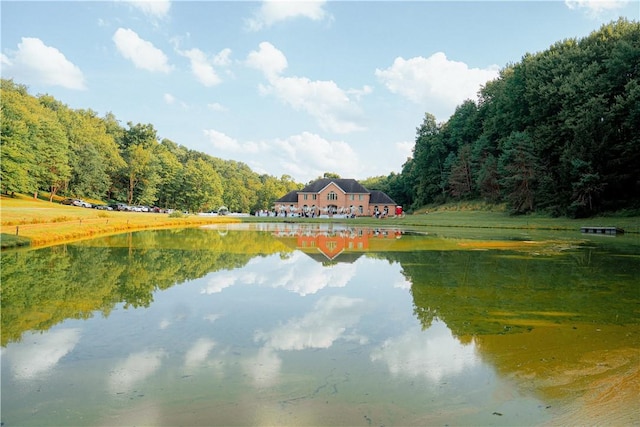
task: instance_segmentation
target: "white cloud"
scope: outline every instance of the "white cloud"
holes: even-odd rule
[[[40,378],[48,373],[63,357],[74,349],[80,339],[80,329],[73,329],[62,329],[54,331],[44,335],[37,333],[29,333],[24,336],[22,342],[11,347],[7,350],[3,351],[3,357],[7,357],[15,378],[23,380],[28,380]]]
[[[330,141],[316,134],[308,132],[304,132],[300,134],[291,136],[285,139],[278,139],[269,145],[273,151],[283,172],[292,176],[298,176],[310,179],[320,176],[325,172],[330,171],[337,173],[342,176],[358,176],[359,167],[358,156],[351,146],[343,141]]]
[[[247,55],[246,65],[262,72],[269,80],[275,78],[283,72],[287,68],[288,64],[287,60],[284,54],[269,42],[260,42],[258,51],[252,51]]]
[[[207,107],[212,110],[216,112],[225,112],[229,110],[223,105],[219,103],[215,102],[216,103],[211,103],[207,104]]]
[[[339,264],[327,267],[309,258],[303,252],[294,252],[287,261],[288,262],[276,264],[280,266],[276,274],[270,275],[279,278],[270,284],[275,288],[280,287],[303,296],[315,294],[325,288],[338,288],[345,287],[350,280],[356,275],[356,267],[352,264]],[[305,280],[300,280],[301,275],[305,277]]]
[[[413,378],[418,377],[424,377],[436,383],[446,377],[460,374],[465,370],[481,363],[474,342],[465,345],[455,338],[444,322],[436,320],[428,330],[424,331],[418,329],[409,331],[398,337],[386,340],[381,348],[374,351],[371,356],[371,361],[383,361],[393,375],[404,376]]]
[[[230,56],[232,52],[232,50],[228,48],[225,48],[216,55],[213,59],[214,66],[215,65],[223,67],[231,65],[231,61]]]
[[[165,350],[158,350],[156,351],[144,351],[130,355],[127,359],[117,365],[110,374],[109,381],[109,388],[112,393],[118,393],[130,391],[140,382],[149,377],[161,367],[162,360],[166,355]]]
[[[318,124],[322,129],[338,133],[348,133],[365,129],[360,123],[362,119],[362,113],[360,107],[349,98],[346,91],[342,89],[333,81],[315,81],[302,77],[279,77],[271,80],[271,87],[275,95],[282,101],[297,110],[303,111],[315,118]]]
[[[264,95],[273,94],[284,103],[299,111],[303,111],[315,118],[318,124],[322,129],[338,133],[347,133],[366,129],[360,124],[363,115],[359,106],[351,100],[349,95],[353,95],[358,101],[362,96],[372,92],[371,87],[365,86],[361,89],[342,89],[333,81],[312,80],[305,77],[285,77],[281,75],[288,65],[285,55],[270,43],[262,42],[259,46],[259,50],[250,52],[245,63],[248,66],[260,70],[268,80],[269,85],[259,85],[260,93]]]
[[[323,289],[329,287],[336,288],[345,286],[354,276],[357,268],[352,264],[342,264],[326,267],[308,257],[301,252],[294,252],[286,262],[274,263],[272,259],[266,258],[255,259],[250,262],[244,272],[232,271],[219,272],[210,276],[205,287],[201,290],[201,294],[211,294],[220,293],[225,289],[240,284],[246,285],[267,286],[275,288],[282,288],[302,296],[314,294]],[[278,277],[278,279],[266,282],[264,277]],[[305,280],[299,280],[301,275],[305,275]],[[280,261],[279,255],[272,256]]]
[[[30,83],[65,87],[69,89],[81,90],[86,89],[84,76],[81,70],[66,58],[58,49],[46,45],[38,38],[23,37],[18,45],[18,50],[10,56],[2,55],[3,76],[11,76],[17,79],[22,83]]]
[[[246,20],[246,27],[251,31],[257,31],[271,26],[281,21],[293,19],[300,17],[318,21],[330,17],[324,9],[326,0],[308,0],[304,1],[288,0],[264,0],[260,8],[255,12],[253,17]]]
[[[197,367],[203,364],[206,360],[209,354],[216,344],[213,340],[206,338],[200,338],[193,345],[185,354],[185,366],[190,368]]]
[[[484,69],[476,68],[470,68],[463,62],[449,60],[444,53],[438,52],[427,58],[421,57],[416,57],[406,60],[400,57],[396,58],[391,66],[384,70],[376,69],[375,74],[392,93],[398,94],[418,104],[423,105],[427,112],[434,114],[440,120],[447,120],[458,105],[467,99],[476,99],[480,86],[498,76],[499,67],[494,65]]]
[[[254,155],[251,161],[245,155],[245,160],[252,168],[260,173],[275,169],[281,172],[274,175],[286,174],[297,177],[305,182],[317,177],[328,171],[335,172],[342,176],[359,176],[364,170],[359,156],[349,144],[341,140],[329,140],[310,132],[304,132],[284,138],[255,142],[251,141],[243,142],[229,136],[222,132],[212,129],[206,129],[203,133],[215,149],[231,154],[240,153]],[[412,145],[398,146],[408,154],[401,159],[403,162],[410,153]]]
[[[269,332],[256,332],[256,340],[265,342],[265,347],[277,350],[301,350],[309,348],[318,348],[323,349],[331,347],[335,341],[346,336],[345,332],[356,324],[364,312],[364,300],[342,296],[329,296],[319,300],[312,311],[301,318],[295,318]]]
[[[168,58],[161,50],[157,48],[150,42],[139,37],[137,33],[130,29],[119,28],[114,34],[113,39],[117,49],[123,57],[132,61],[136,67],[142,69],[153,72],[159,72],[168,73],[173,69],[168,63]]]
[[[205,135],[214,147],[219,150],[235,153],[243,151],[243,146],[235,139],[227,135],[222,132],[217,131],[213,129],[209,129],[203,131]]]
[[[200,83],[207,87],[212,87],[222,82],[222,79],[218,75],[212,64],[217,60],[207,58],[206,54],[198,49],[194,48],[186,51],[179,51],[180,54],[186,57],[190,60],[191,70],[192,72]]]
[[[628,0],[565,0],[565,3],[568,8],[574,10],[583,10],[589,17],[596,18],[604,14],[609,14],[623,8],[628,4]]]
[[[141,11],[146,15],[153,18],[164,18],[169,12],[172,3],[168,0],[131,0],[127,2]]]
[[[164,93],[163,98],[164,102],[168,105],[173,105],[177,104],[183,108],[184,109],[189,109],[189,105],[185,102],[176,98],[175,96],[169,93]]]

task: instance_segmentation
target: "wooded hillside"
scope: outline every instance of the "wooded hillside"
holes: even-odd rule
[[[147,205],[198,212],[216,209],[224,204],[232,211],[245,212],[272,208],[272,201],[301,186],[285,175],[280,178],[255,173],[245,163],[226,161],[185,147],[167,139],[160,140],[152,124],[138,124],[128,123],[125,129],[111,113],[101,117],[92,110],[74,110],[47,95],[31,96],[26,87],[9,80],[2,80],[1,175],[2,191],[34,194],[40,191],[50,192],[52,198],[56,195],[122,202],[139,205]]]
[[[392,174],[378,181],[378,187],[392,196],[397,202],[414,208],[454,200],[482,198],[491,202],[506,202],[513,212],[545,211],[554,215],[585,216],[604,211],[640,208],[640,23],[620,20],[602,27],[582,40],[571,39],[558,42],[543,52],[525,55],[519,63],[505,67],[496,80],[487,83],[481,90],[477,102],[469,100],[460,106],[446,123],[436,123],[434,116],[427,113],[417,131],[413,156],[404,164],[401,174]]]

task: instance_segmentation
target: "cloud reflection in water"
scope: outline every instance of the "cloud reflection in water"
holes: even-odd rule
[[[385,362],[391,374],[412,377],[424,377],[436,383],[440,381],[445,377],[459,374],[467,369],[475,367],[481,363],[480,357],[477,352],[474,341],[465,345],[455,338],[444,322],[435,319],[430,328],[425,331],[417,329],[411,330],[400,336],[386,340],[380,348],[372,353],[371,360]]]
[[[109,389],[114,393],[127,392],[134,388],[134,386],[150,376],[160,368],[162,363],[162,359],[166,356],[165,350],[157,350],[155,351],[143,351],[129,355],[126,360],[118,364],[110,375],[109,380]]]
[[[330,296],[321,298],[315,305],[312,311],[301,318],[294,318],[268,332],[260,331],[256,332],[255,341],[265,343],[255,357],[247,360],[245,364],[245,370],[253,378],[255,386],[266,386],[273,385],[277,380],[282,362],[276,351],[288,351],[310,349],[325,349],[331,347],[335,341],[342,339],[366,341],[363,337],[353,334],[351,330],[359,321],[365,310],[364,300],[342,296]]]
[[[327,287],[336,288],[343,288],[356,275],[356,266],[351,264],[338,264],[327,267],[311,259],[302,252],[294,252],[288,259],[282,260],[278,254],[267,257],[253,258],[242,270],[224,271],[208,275],[207,285],[201,290],[201,294],[212,294],[219,293],[224,289],[236,285],[249,285],[268,286],[274,288],[282,288],[303,296],[314,294]],[[268,282],[265,278],[269,278]]]
[[[11,347],[10,349],[3,351],[3,356],[7,357],[8,361],[12,368],[15,378],[23,380],[29,380],[43,375],[52,370],[62,357],[71,352],[80,340],[80,329],[74,328],[50,331],[46,334],[34,333],[25,334],[22,342]]]

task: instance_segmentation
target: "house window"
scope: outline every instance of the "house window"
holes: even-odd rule
[[[304,194],[303,197],[304,200],[307,200],[308,198],[308,194]]]
[[[355,199],[355,195],[351,194],[350,196],[350,200],[353,201]]]
[[[315,194],[313,194],[312,197],[313,200],[316,200],[317,199],[317,195]]]
[[[359,197],[358,200],[361,201],[363,200],[363,195],[361,194],[357,197]]]
[[[337,195],[334,191],[330,191],[327,196],[327,200],[334,201],[332,200],[337,200],[338,196]]]

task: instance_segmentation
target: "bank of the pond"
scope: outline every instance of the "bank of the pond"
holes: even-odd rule
[[[224,222],[239,222],[238,218],[217,216],[183,215],[178,216],[158,213],[108,211],[69,206],[38,200],[19,198],[12,198],[2,196],[0,208],[0,228],[2,249],[16,248],[24,246],[40,247],[94,237],[146,229],[153,229],[191,227]]]
[[[395,218],[380,219],[365,217],[352,219],[248,217],[189,215],[175,217],[165,214],[134,212],[116,212],[75,207],[22,197],[14,198],[3,196],[0,201],[0,222],[1,244],[3,249],[25,246],[38,247],[105,235],[145,229],[155,229],[175,227],[190,227],[223,222],[301,222],[310,223],[343,222],[354,225],[372,226],[434,227],[502,229],[555,230],[571,230],[579,233],[581,226],[611,226],[624,229],[626,233],[640,233],[640,217],[623,217],[619,216],[601,217],[576,220],[565,218],[553,218],[541,215],[511,216],[506,213],[477,210],[440,210]]]

